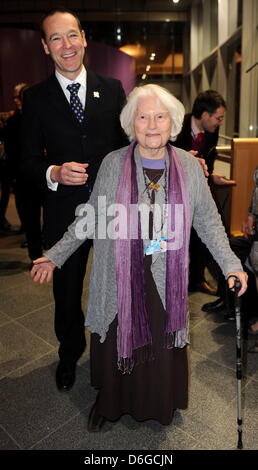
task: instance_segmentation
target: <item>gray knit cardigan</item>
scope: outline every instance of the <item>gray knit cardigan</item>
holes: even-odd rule
[[[62,239],[44,254],[60,268],[70,256],[83,242],[87,238],[94,238],[93,262],[91,272],[88,305],[85,325],[93,332],[100,334],[100,342],[104,341],[110,324],[114,319],[117,313],[117,296],[114,249],[114,241],[108,237],[100,239],[95,236],[98,230],[96,219],[100,221],[102,217],[106,218],[106,208],[115,203],[116,194],[122,163],[128,148],[124,147],[107,155],[101,164],[91,197],[88,203],[95,209],[95,218],[87,205],[81,205],[77,208],[75,220],[68,228]],[[187,152],[178,148],[174,149],[181,159],[188,186],[191,223],[204,243],[205,243],[225,275],[230,272],[242,271],[243,269],[239,260],[231,250],[226,234],[202,169],[197,159]],[[160,253],[153,257],[152,268],[153,275],[160,297],[165,307],[165,297],[166,253]],[[138,190],[139,195],[144,192],[145,185],[138,148],[135,153]],[[169,167],[169,160],[167,155],[166,162]],[[87,209],[87,218],[84,214]]]

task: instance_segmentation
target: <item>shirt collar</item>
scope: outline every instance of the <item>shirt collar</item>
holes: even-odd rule
[[[197,126],[195,122],[194,116],[191,116],[191,130],[194,137],[200,133],[203,132],[204,134],[204,131],[201,131]]]
[[[75,83],[80,83],[81,87],[82,87],[86,88],[86,84],[87,74],[85,67],[83,66],[81,71],[77,77],[73,80],[71,80],[65,77],[56,70],[55,69],[55,73],[56,77],[60,84],[62,88],[62,89],[66,89],[67,85],[77,82]]]

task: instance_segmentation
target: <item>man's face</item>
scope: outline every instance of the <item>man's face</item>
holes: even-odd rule
[[[223,122],[225,113],[225,108],[221,106],[217,108],[215,112],[211,114],[206,111],[202,113],[202,115],[200,121],[201,126],[204,131],[207,131],[212,133],[215,132],[217,128],[221,126]]]
[[[43,24],[45,35],[45,40],[42,38],[42,43],[46,54],[50,55],[55,65],[57,71],[68,79],[73,80],[78,76],[82,68],[84,54],[87,44],[84,32],[80,30],[75,17],[68,13],[55,13],[55,14],[46,18]]]

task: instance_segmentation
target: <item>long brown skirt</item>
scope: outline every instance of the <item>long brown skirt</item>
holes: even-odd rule
[[[175,408],[186,409],[188,400],[188,375],[187,348],[174,348],[170,349],[164,348],[164,330],[165,312],[150,270],[150,257],[145,257],[145,282],[146,298],[152,332],[154,359],[135,366],[131,374],[122,374],[117,368],[117,348],[116,344],[117,334],[117,317],[111,324],[104,343],[100,343],[98,334],[91,334],[91,384],[99,390],[96,403],[99,414],[111,421],[115,421],[125,414],[129,414],[135,419],[139,421],[154,419],[165,425],[171,424]]]

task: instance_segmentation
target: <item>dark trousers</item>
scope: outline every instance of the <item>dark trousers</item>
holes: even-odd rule
[[[195,287],[205,280],[204,276],[204,272],[205,268],[209,263],[212,257],[209,251],[205,245],[198,236],[196,231],[192,227],[191,232],[189,250],[190,255],[189,274],[189,287]]]
[[[21,221],[21,224],[25,233],[28,246],[28,254],[32,261],[42,256],[42,239],[41,216],[41,209],[43,205],[43,195],[37,187],[29,186],[28,188],[22,178],[17,178],[15,185],[15,196],[17,212]]]
[[[59,353],[60,360],[64,361],[67,364],[75,365],[78,360],[84,351],[86,346],[84,321],[85,321],[81,303],[83,284],[89,252],[92,242],[91,240],[86,240],[83,244],[65,263],[61,269],[55,269],[53,279],[53,289],[55,301],[55,330],[57,338],[60,342]]]
[[[248,286],[247,290],[241,298],[242,307],[242,311],[244,315],[246,320],[247,320],[257,315],[258,295],[256,287],[255,277],[253,273],[246,268],[244,264],[250,252],[251,246],[251,241],[243,236],[241,237],[231,237],[230,241],[230,245],[232,250],[240,260],[244,268],[248,275]],[[220,274],[218,280],[218,291],[217,295],[221,297],[231,310],[234,308],[234,294],[229,291],[227,287],[227,283],[224,276],[220,270]]]
[[[205,245],[198,236],[195,230],[192,227],[191,233],[189,250],[190,250],[189,280],[189,285],[193,287],[193,288],[205,280],[204,273],[206,266],[208,268],[213,277],[217,280],[219,275],[220,269],[218,265]],[[214,185],[212,181],[209,181],[211,192],[216,204],[218,211],[221,216],[223,224],[228,235],[229,229],[228,223],[229,217],[229,210],[230,192],[232,190],[228,187]]]

